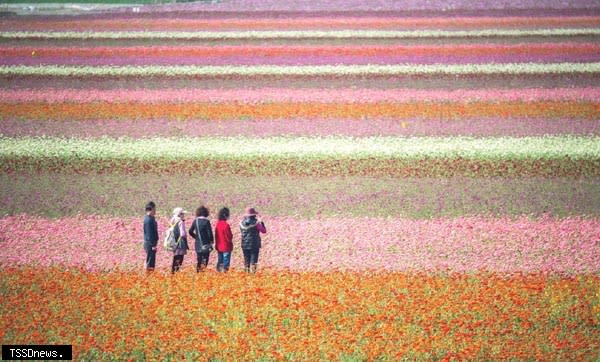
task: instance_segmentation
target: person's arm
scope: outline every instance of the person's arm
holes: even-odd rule
[[[159,237],[158,230],[158,226],[156,220],[153,220],[151,226],[152,224],[153,238],[152,246],[153,250],[156,250],[157,248]]]
[[[218,221],[217,224],[215,226],[213,233],[215,240],[215,245],[214,245],[216,250],[219,251],[217,248],[217,244],[216,241],[217,237],[220,237],[218,236],[222,234],[219,234],[218,225]]]
[[[227,224],[226,233],[228,243],[233,241],[233,236],[231,228],[229,224]]]
[[[191,226],[189,230],[189,235],[195,239],[197,238],[196,231],[196,222],[194,221]]]
[[[267,232],[266,227],[263,221],[262,220],[256,224],[257,230],[261,233],[265,233]]]
[[[212,231],[212,227],[210,223],[210,221],[207,222],[208,235],[208,239],[210,244],[213,244],[214,242],[214,235]]]
[[[180,221],[179,224],[180,233],[181,237],[186,239],[187,240],[186,230],[185,229],[184,222],[182,221]]]
[[[147,219],[144,219],[143,227],[144,239],[145,243],[147,241],[151,241],[152,236],[150,228],[150,226]]]
[[[181,222],[179,222],[174,226],[173,231],[176,243],[177,241],[178,243],[181,236],[181,229],[179,223]]]

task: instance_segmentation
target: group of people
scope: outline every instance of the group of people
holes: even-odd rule
[[[195,212],[195,217],[191,222],[190,228],[186,229],[186,216],[188,212],[179,206],[175,208],[169,221],[175,235],[176,245],[172,250],[173,256],[171,271],[174,273],[180,270],[185,256],[190,248],[188,242],[188,235],[194,239],[194,247],[197,257],[196,272],[201,272],[207,268],[212,250],[216,249],[218,257],[216,268],[218,272],[227,272],[230,267],[233,248],[233,236],[229,222],[230,211],[226,206],[219,210],[218,221],[215,226],[214,233],[209,218],[209,210],[204,206],[199,206]],[[244,257],[244,267],[246,272],[256,273],[261,241],[260,233],[266,233],[265,225],[254,208],[247,208],[242,220],[239,224],[241,235],[241,247]],[[144,238],[144,249],[146,253],[145,267],[147,272],[154,271],[159,238],[158,227],[156,220],[156,204],[150,200],[145,208],[146,213],[143,224]]]

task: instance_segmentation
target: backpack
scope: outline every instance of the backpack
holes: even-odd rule
[[[181,242],[181,237],[177,237],[176,234],[176,228],[178,227],[179,223],[180,222],[176,222],[175,224],[170,225],[168,229],[166,231],[164,240],[163,244],[164,248],[168,251],[174,251],[179,244],[180,240]]]

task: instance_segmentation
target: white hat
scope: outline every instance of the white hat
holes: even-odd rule
[[[189,212],[180,207],[176,207],[173,211],[173,216],[178,216],[183,213],[184,214],[188,213]]]

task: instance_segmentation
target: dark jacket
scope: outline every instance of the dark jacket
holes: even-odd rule
[[[149,215],[145,215],[143,223],[144,237],[144,242],[143,246],[145,250],[149,250],[153,247],[156,247],[159,239],[157,223],[154,217]]]
[[[178,250],[189,250],[189,248],[187,240],[187,235],[183,236],[181,236],[182,232],[181,233],[179,223],[184,222],[180,220],[177,221],[177,225],[174,229],[174,232],[175,240],[179,240],[179,245],[174,251],[174,253],[178,253]]]
[[[266,232],[266,228],[263,222],[258,223],[255,215],[250,216],[246,216],[240,223],[241,237],[241,245],[242,249],[247,250],[255,250],[261,248],[261,240],[259,228]]]
[[[209,220],[205,218],[199,217],[193,221],[189,230],[190,236],[194,237],[195,241],[195,249],[197,253],[201,252],[201,244],[213,244],[214,238],[211,225]]]

